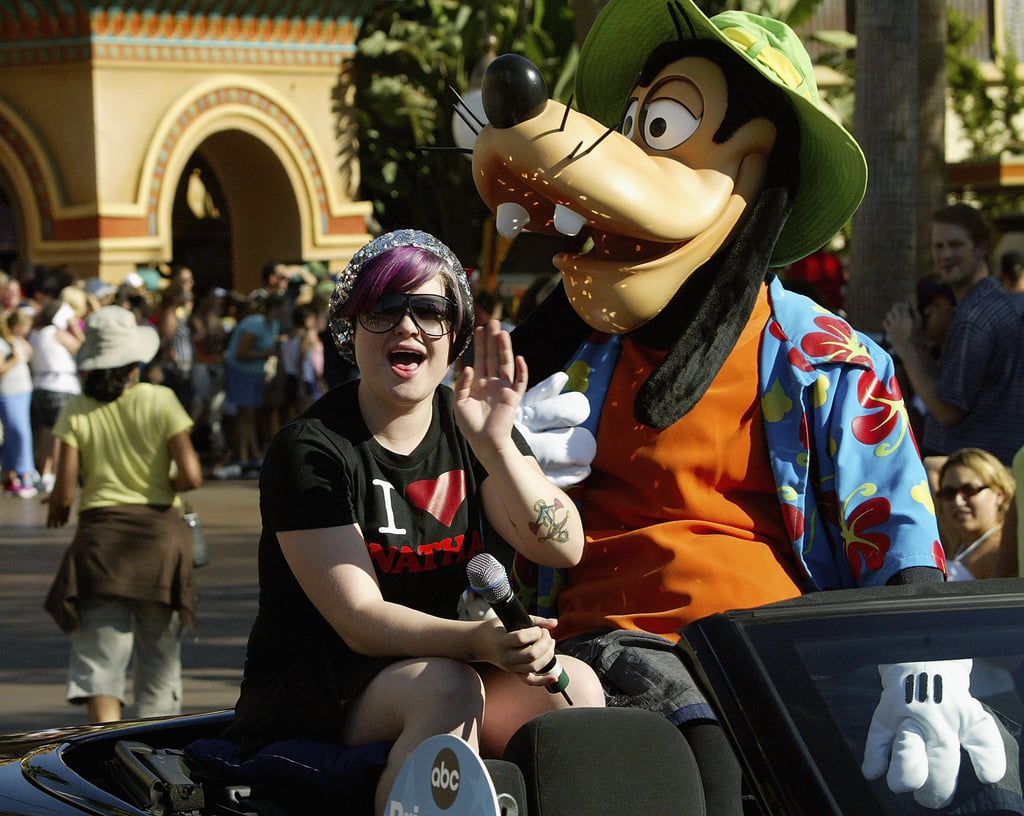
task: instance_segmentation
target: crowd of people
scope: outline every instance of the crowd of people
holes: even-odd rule
[[[152,325],[162,340],[155,358],[142,369],[142,381],[169,386],[194,422],[193,441],[208,471],[218,479],[258,475],[264,450],[281,422],[297,415],[330,387],[352,376],[352,367],[340,360],[332,342],[325,342],[327,301],[334,283],[325,270],[317,274],[304,265],[268,262],[262,271],[261,286],[246,294],[212,285],[197,291],[192,269],[181,265],[131,273],[117,286],[95,278],[81,280],[64,270],[23,266],[0,273],[0,424],[3,432],[3,490],[7,495],[29,498],[52,492],[59,444],[51,431],[63,405],[82,390],[76,358],[83,340],[86,317],[107,305],[120,305],[133,313],[140,325]]]
[[[87,316],[107,305],[120,305],[133,313],[140,325],[152,325],[162,338],[156,357],[142,368],[141,381],[169,386],[193,421],[192,439],[208,474],[216,479],[255,478],[259,473],[264,453],[279,426],[300,414],[332,387],[358,376],[352,363],[340,357],[327,327],[327,308],[335,279],[314,265],[268,262],[261,271],[261,285],[246,294],[214,285],[197,290],[192,269],[179,265],[130,273],[119,286],[94,278],[81,280],[65,270],[21,265],[0,273],[0,432],[4,494],[27,499],[53,490],[59,443],[52,430],[63,405],[82,390],[77,360]],[[500,316],[503,304],[499,297],[473,286],[476,320],[481,325],[491,315]],[[521,298],[524,312],[533,296],[532,289]],[[537,283],[545,283],[554,276],[540,275]]]

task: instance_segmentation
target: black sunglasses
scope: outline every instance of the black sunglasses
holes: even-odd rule
[[[456,312],[456,304],[442,295],[424,294],[390,293],[382,296],[370,310],[359,314],[358,322],[361,327],[372,333],[383,333],[393,330],[408,313],[420,331],[427,336],[437,338],[449,333],[454,323]]]
[[[936,492],[937,498],[943,501],[948,501],[952,500],[958,495],[966,500],[972,498],[984,490],[988,489],[988,485],[977,485],[968,483],[957,486],[949,486],[943,487]]]

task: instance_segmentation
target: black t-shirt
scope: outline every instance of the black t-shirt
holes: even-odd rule
[[[431,426],[423,440],[410,455],[400,455],[383,448],[370,434],[357,407],[358,380],[332,389],[297,419],[280,429],[264,458],[260,486],[260,504],[263,526],[259,547],[260,606],[248,643],[240,713],[248,696],[263,697],[269,684],[287,684],[297,671],[309,674],[302,686],[319,688],[339,703],[354,696],[389,661],[354,653],[326,622],[299,587],[282,554],[276,532],[358,525],[366,542],[384,598],[440,617],[456,618],[458,598],[467,585],[466,562],[483,549],[484,521],[478,486],[486,474],[455,427],[452,390],[441,385],[434,394]],[[528,446],[516,432],[515,443],[528,455]]]

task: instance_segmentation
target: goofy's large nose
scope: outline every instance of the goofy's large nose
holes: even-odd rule
[[[548,89],[538,69],[530,60],[516,54],[507,54],[494,59],[487,68],[482,83],[482,97],[484,109],[490,124],[495,128],[504,129],[512,127],[536,116],[545,108],[548,98]]]

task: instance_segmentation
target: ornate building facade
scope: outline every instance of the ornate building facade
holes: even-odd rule
[[[197,279],[244,290],[258,286],[260,269],[267,260],[317,260],[338,267],[368,238],[369,203],[357,201],[358,166],[350,106],[354,91],[348,79],[363,3],[351,0],[0,0],[0,261],[67,267],[80,277],[98,276],[114,283],[139,266],[178,262],[193,266]]]

